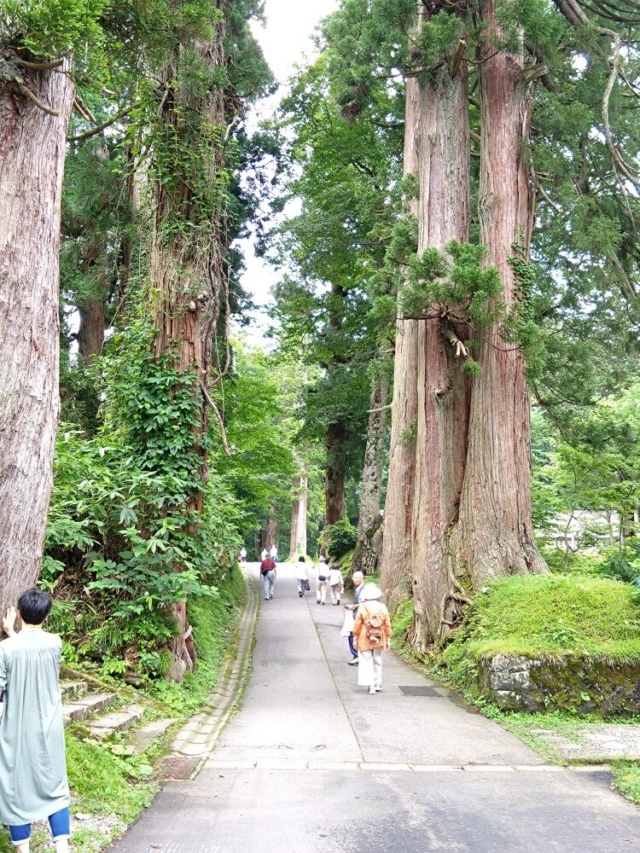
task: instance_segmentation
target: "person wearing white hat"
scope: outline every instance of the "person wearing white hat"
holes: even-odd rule
[[[392,630],[388,611],[385,605],[381,602],[382,592],[375,583],[366,583],[363,588],[353,630],[359,654],[358,679],[358,685],[368,687],[369,694],[373,694],[382,690],[382,651],[390,648],[390,641]]]

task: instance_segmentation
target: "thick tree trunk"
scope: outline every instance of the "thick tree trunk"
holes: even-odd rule
[[[159,357],[170,353],[178,370],[195,375],[195,403],[199,408],[199,424],[193,431],[194,448],[199,457],[199,483],[188,500],[188,508],[202,511],[203,487],[208,475],[207,459],[203,440],[208,428],[207,390],[214,330],[218,316],[225,275],[223,261],[224,231],[224,206],[222,201],[210,211],[210,221],[203,221],[201,203],[191,185],[191,164],[186,160],[170,167],[163,181],[162,164],[157,164],[160,180],[156,183],[155,216],[149,267],[149,274],[152,311],[157,332],[154,344],[155,354]],[[181,87],[179,70],[168,66],[162,75],[166,91],[161,115],[165,130],[164,139],[169,146],[190,136],[194,131],[189,125],[189,114],[205,115],[212,129],[224,127],[224,89],[214,85],[205,103],[191,97],[187,86]],[[170,672],[170,678],[180,681],[184,672],[195,665],[195,651],[188,622],[186,606],[177,601],[171,608],[179,630],[173,646],[174,662]],[[217,23],[211,43],[194,45],[212,74],[224,67],[224,27]],[[223,138],[213,134],[201,156],[213,187],[224,165]],[[175,169],[186,169],[181,181],[176,181]],[[183,46],[176,49],[176,63],[180,62]],[[214,7],[221,8],[221,0],[215,0]],[[196,158],[196,151],[190,150],[189,156]]]
[[[298,493],[300,485],[301,477],[293,477],[292,490],[294,496],[292,500],[291,517],[290,543],[289,552],[289,561],[295,560],[298,537],[299,505]]]
[[[346,517],[345,480],[345,454],[346,426],[344,422],[339,421],[329,424],[327,431],[326,445],[327,455],[327,466],[325,474],[325,522],[327,526],[335,523]]]
[[[41,102],[60,115],[52,116],[0,83],[0,613],[4,613],[22,591],[35,583],[40,571],[52,479],[53,456],[59,408],[58,372],[59,364],[59,338],[58,267],[61,209],[61,192],[65,155],[65,143],[74,90],[70,79],[61,67],[55,71],[24,73],[26,85]]]
[[[447,321],[439,318],[419,321],[417,385],[418,401],[415,476],[411,542],[412,572],[415,619],[411,643],[417,648],[424,649],[440,631],[443,600],[449,589],[449,529],[456,520],[465,467],[470,392],[469,381],[460,368],[460,360],[446,337]],[[421,90],[419,253],[431,247],[443,250],[452,239],[468,242],[470,226],[470,165],[468,103],[466,66],[464,62],[453,79],[447,65],[419,85]],[[469,333],[457,327],[454,333],[463,340]]]
[[[83,362],[88,363],[93,356],[101,355],[104,346],[105,326],[105,300],[89,299],[79,308],[80,322],[78,337],[79,353]]]
[[[292,502],[292,509],[290,542],[289,561],[296,559],[298,555],[306,555],[307,551],[307,509],[308,495],[307,490],[308,484],[308,480],[304,472],[301,475],[293,478],[293,493],[295,497]],[[301,467],[303,472],[305,471],[304,463]]]
[[[308,494],[308,479],[306,475],[300,478],[300,490],[298,504],[297,539],[296,544],[296,552],[306,556],[308,547],[307,528]]]
[[[270,508],[267,526],[267,534],[265,546],[269,550],[275,545],[278,550],[278,520],[277,520],[275,507],[271,506]]]
[[[381,582],[389,609],[395,610],[400,600],[411,595],[411,568],[410,553],[413,495],[415,475],[415,445],[417,422],[417,388],[415,382],[418,357],[417,345],[418,321],[410,319],[403,320],[399,315],[396,325],[389,473],[383,525],[384,531],[380,564]],[[419,89],[417,77],[407,79],[404,154],[404,175],[418,175],[419,118]],[[419,200],[411,199],[409,212],[417,218]]]
[[[371,393],[367,441],[364,458],[358,528],[358,537],[352,565],[354,571],[361,571],[365,574],[371,574],[376,567],[380,554],[382,543],[382,517],[380,513],[382,492],[382,483],[384,452],[387,424],[387,415],[386,402],[388,394],[388,376],[383,373],[374,378]]]
[[[456,575],[476,588],[488,579],[497,576],[547,570],[535,546],[532,533],[530,471],[530,407],[524,360],[520,351],[513,343],[504,341],[499,324],[495,324],[481,338],[479,360],[483,371],[474,381],[465,481],[461,498],[459,522],[452,540]],[[528,86],[521,82],[522,56],[495,51],[494,40],[500,35],[495,18],[495,4],[489,1],[483,8],[483,17],[487,27],[483,50],[484,60],[480,66],[482,119],[479,211],[482,243],[488,248],[487,262],[499,270],[503,286],[501,300],[512,307],[521,297],[509,259],[515,254],[514,243],[523,244],[527,256],[533,219],[532,197],[525,154],[528,141],[532,103]]]

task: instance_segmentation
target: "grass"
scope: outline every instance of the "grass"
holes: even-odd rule
[[[613,777],[613,782],[614,788],[634,803],[640,803],[640,766],[639,762],[623,761],[612,762]]]
[[[157,784],[131,778],[136,766],[120,759],[98,744],[67,731],[66,738],[69,784],[72,795],[72,814],[87,814],[94,825],[90,828],[81,827],[73,833],[71,841],[77,853],[92,853],[101,850],[107,842],[132,822],[151,801],[157,789]],[[36,825],[33,830],[31,847],[32,853],[50,849],[50,834],[47,826]],[[0,836],[0,853],[9,853],[14,849],[7,830],[2,830]]]
[[[556,575],[533,575],[500,579],[493,582],[488,593],[477,597],[466,625],[442,654],[443,661],[452,663],[460,658],[461,653],[476,660],[498,654],[557,657],[569,654],[588,655],[595,658],[621,662],[640,659],[640,609],[633,599],[635,591],[630,585],[603,578]]]

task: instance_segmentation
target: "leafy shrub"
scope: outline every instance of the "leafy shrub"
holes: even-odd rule
[[[322,536],[328,556],[339,559],[354,549],[357,541],[357,528],[352,525],[348,519],[342,519],[334,524],[326,527]]]
[[[170,605],[197,595],[199,599],[215,596],[222,577],[234,564],[239,542],[237,533],[238,507],[223,479],[212,473],[204,484],[202,479],[203,449],[210,443],[207,436],[202,437],[199,449],[193,435],[200,403],[191,377],[178,371],[167,358],[154,358],[150,349],[151,331],[145,322],[134,323],[110,344],[113,352],[103,360],[107,402],[105,424],[92,439],[70,426],[63,426],[58,435],[52,498],[41,583],[60,599],[74,601],[74,612],[59,606],[53,616],[53,623],[67,641],[74,639],[74,661],[91,660],[103,676],[123,676],[132,671],[139,676],[154,678],[163,675],[167,668],[166,647],[176,631]]]
[[[604,561],[599,568],[599,573],[604,576],[609,577],[627,583],[631,583],[637,579],[640,575],[640,562],[637,557],[630,550],[626,549],[622,551],[618,549],[608,549],[604,556]]]

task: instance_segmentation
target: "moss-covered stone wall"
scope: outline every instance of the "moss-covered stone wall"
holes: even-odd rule
[[[626,663],[609,661],[578,655],[538,659],[521,656],[496,655],[478,660],[476,667],[469,670],[472,681],[469,687],[505,710],[536,712],[558,710],[572,710],[581,715],[595,713],[605,717],[628,716],[640,713],[640,660]]]

